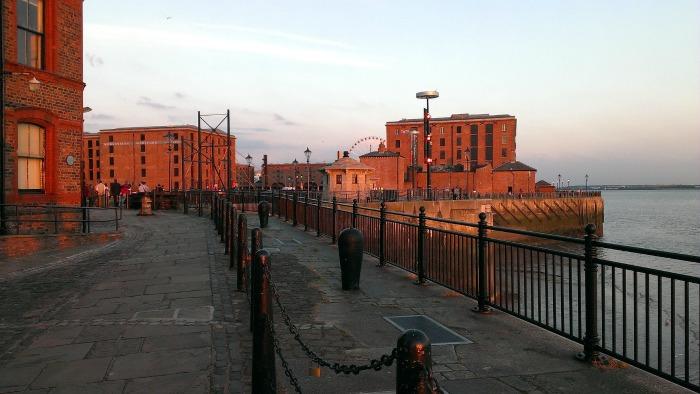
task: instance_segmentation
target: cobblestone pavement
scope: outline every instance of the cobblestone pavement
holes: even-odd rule
[[[503,313],[495,312],[486,316],[471,312],[476,302],[437,285],[417,286],[413,284],[414,275],[390,266],[379,268],[375,259],[365,254],[359,291],[341,291],[338,251],[326,237],[317,238],[315,232],[304,232],[301,226],[297,229],[277,218],[271,218],[269,227],[264,230],[264,244],[271,252],[272,279],[280,290],[280,299],[301,331],[301,339],[328,361],[360,365],[391,351],[401,333],[383,317],[425,314],[473,342],[468,344],[432,346],[433,371],[442,388],[451,393],[495,393],[592,392],[639,393],[684,392],[683,388],[632,367],[602,370],[575,360],[574,355],[581,350],[579,345]],[[320,378],[309,376],[310,362],[286,329],[278,307],[274,308],[275,329],[282,344],[283,353],[290,363],[305,393],[348,393],[393,392],[395,387],[395,364],[378,372],[365,370],[359,375],[337,375],[329,369],[323,369]],[[277,359],[277,383],[293,392]],[[256,225],[258,218],[248,215],[249,228]],[[246,363],[243,376],[250,376],[250,366]]]
[[[121,240],[98,251],[85,252],[48,265],[35,264],[36,270],[0,277],[0,392],[64,393],[89,392],[113,393],[180,392],[184,393],[242,392],[241,366],[236,349],[244,336],[238,335],[228,285],[231,276],[223,266],[223,247],[215,237],[209,218],[188,217],[174,212],[160,212],[151,217],[137,217],[133,211],[124,211],[124,234]]]

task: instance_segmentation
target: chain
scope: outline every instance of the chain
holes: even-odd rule
[[[425,373],[428,377],[429,382],[431,386],[431,392],[434,393],[440,394],[444,393],[437,380],[430,371],[426,368],[425,369]]]
[[[379,371],[385,366],[391,366],[396,358],[397,350],[395,347],[390,354],[384,354],[378,359],[372,359],[368,364],[360,365],[351,364],[347,365],[336,363],[330,363],[319,356],[302,341],[298,328],[294,325],[286,309],[281,302],[279,294],[268,267],[265,267],[264,275],[267,275],[274,297],[276,303],[281,311],[284,322],[290,332],[306,354],[314,363],[332,370],[337,374],[341,373],[348,374],[352,373],[356,375],[365,370],[370,370]]]
[[[272,323],[272,319],[266,318],[265,320],[267,329],[268,329],[272,337],[273,345],[274,349],[280,360],[290,383],[294,388],[297,393],[301,394],[302,392],[297,379],[288,364],[281,351],[280,345]],[[276,387],[273,387],[271,383],[272,392],[276,392]]]

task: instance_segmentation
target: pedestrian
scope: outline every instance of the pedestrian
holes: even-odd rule
[[[138,188],[139,193],[146,193],[150,192],[150,188],[148,186],[145,181],[141,181],[141,182]]]
[[[120,199],[119,206],[123,206],[127,205],[125,204],[130,193],[130,185],[127,180],[125,183],[121,185],[120,194],[119,192]]]
[[[100,207],[104,206],[104,199],[106,195],[108,189],[106,185],[101,181],[103,180],[99,180],[98,184],[95,186],[95,190],[97,194],[97,206]]]
[[[120,185],[116,177],[110,185],[110,195],[112,196],[113,204],[116,208],[120,205],[119,202],[121,191],[121,183]]]

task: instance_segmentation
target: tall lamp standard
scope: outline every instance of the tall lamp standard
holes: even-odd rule
[[[557,187],[559,190],[561,187],[561,174],[558,174],[558,178]]]
[[[250,175],[252,171],[251,165],[252,167],[252,162],[253,158],[252,158],[249,153],[245,158],[248,168],[246,176],[248,182],[250,186],[253,182],[250,176]]]
[[[426,185],[428,200],[432,200],[431,183],[431,164],[432,160],[431,137],[430,123],[429,102],[430,99],[434,99],[439,97],[438,91],[424,91],[416,93],[416,99],[426,99],[426,106],[424,109],[424,124],[425,146],[426,172],[427,170],[426,179]]]
[[[294,190],[297,190],[298,180],[298,172],[297,168],[298,162],[296,158],[295,158],[293,162],[292,162],[294,170]]]
[[[306,151],[305,149],[304,153],[306,158],[307,170],[307,187],[306,185],[307,193],[307,200],[308,200],[310,189],[310,158],[312,151],[311,152],[307,145]]]
[[[570,189],[570,179],[567,179],[567,190]]]
[[[172,191],[172,180],[171,176],[172,170],[171,171],[172,155],[172,141],[174,137],[174,133],[173,135],[170,131],[163,137],[167,138],[168,142],[168,150],[167,148],[168,156],[168,191]]]
[[[587,173],[585,176],[585,189],[587,192],[588,188],[588,182],[589,176]]]

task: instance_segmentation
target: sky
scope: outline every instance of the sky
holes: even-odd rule
[[[304,160],[305,147],[311,148],[311,162],[334,161],[337,152],[349,149],[359,139],[370,136],[385,137],[385,122],[421,116],[424,103],[414,98],[417,91],[438,89],[440,97],[430,103],[433,118],[458,113],[510,114],[517,117],[517,159],[538,169],[538,178],[553,182],[558,174],[580,185],[588,173],[592,184],[700,184],[700,1],[695,0],[443,1],[336,0],[318,1],[237,1],[123,0],[84,2],[85,105],[94,109],[85,115],[85,132],[95,132],[103,128],[173,124],[197,124],[197,110],[207,114],[231,111],[231,131],[237,138],[237,160],[250,153],[259,168],[263,154],[268,154],[270,164]],[[222,119],[209,117],[211,124]],[[370,150],[366,143],[357,149]]]

